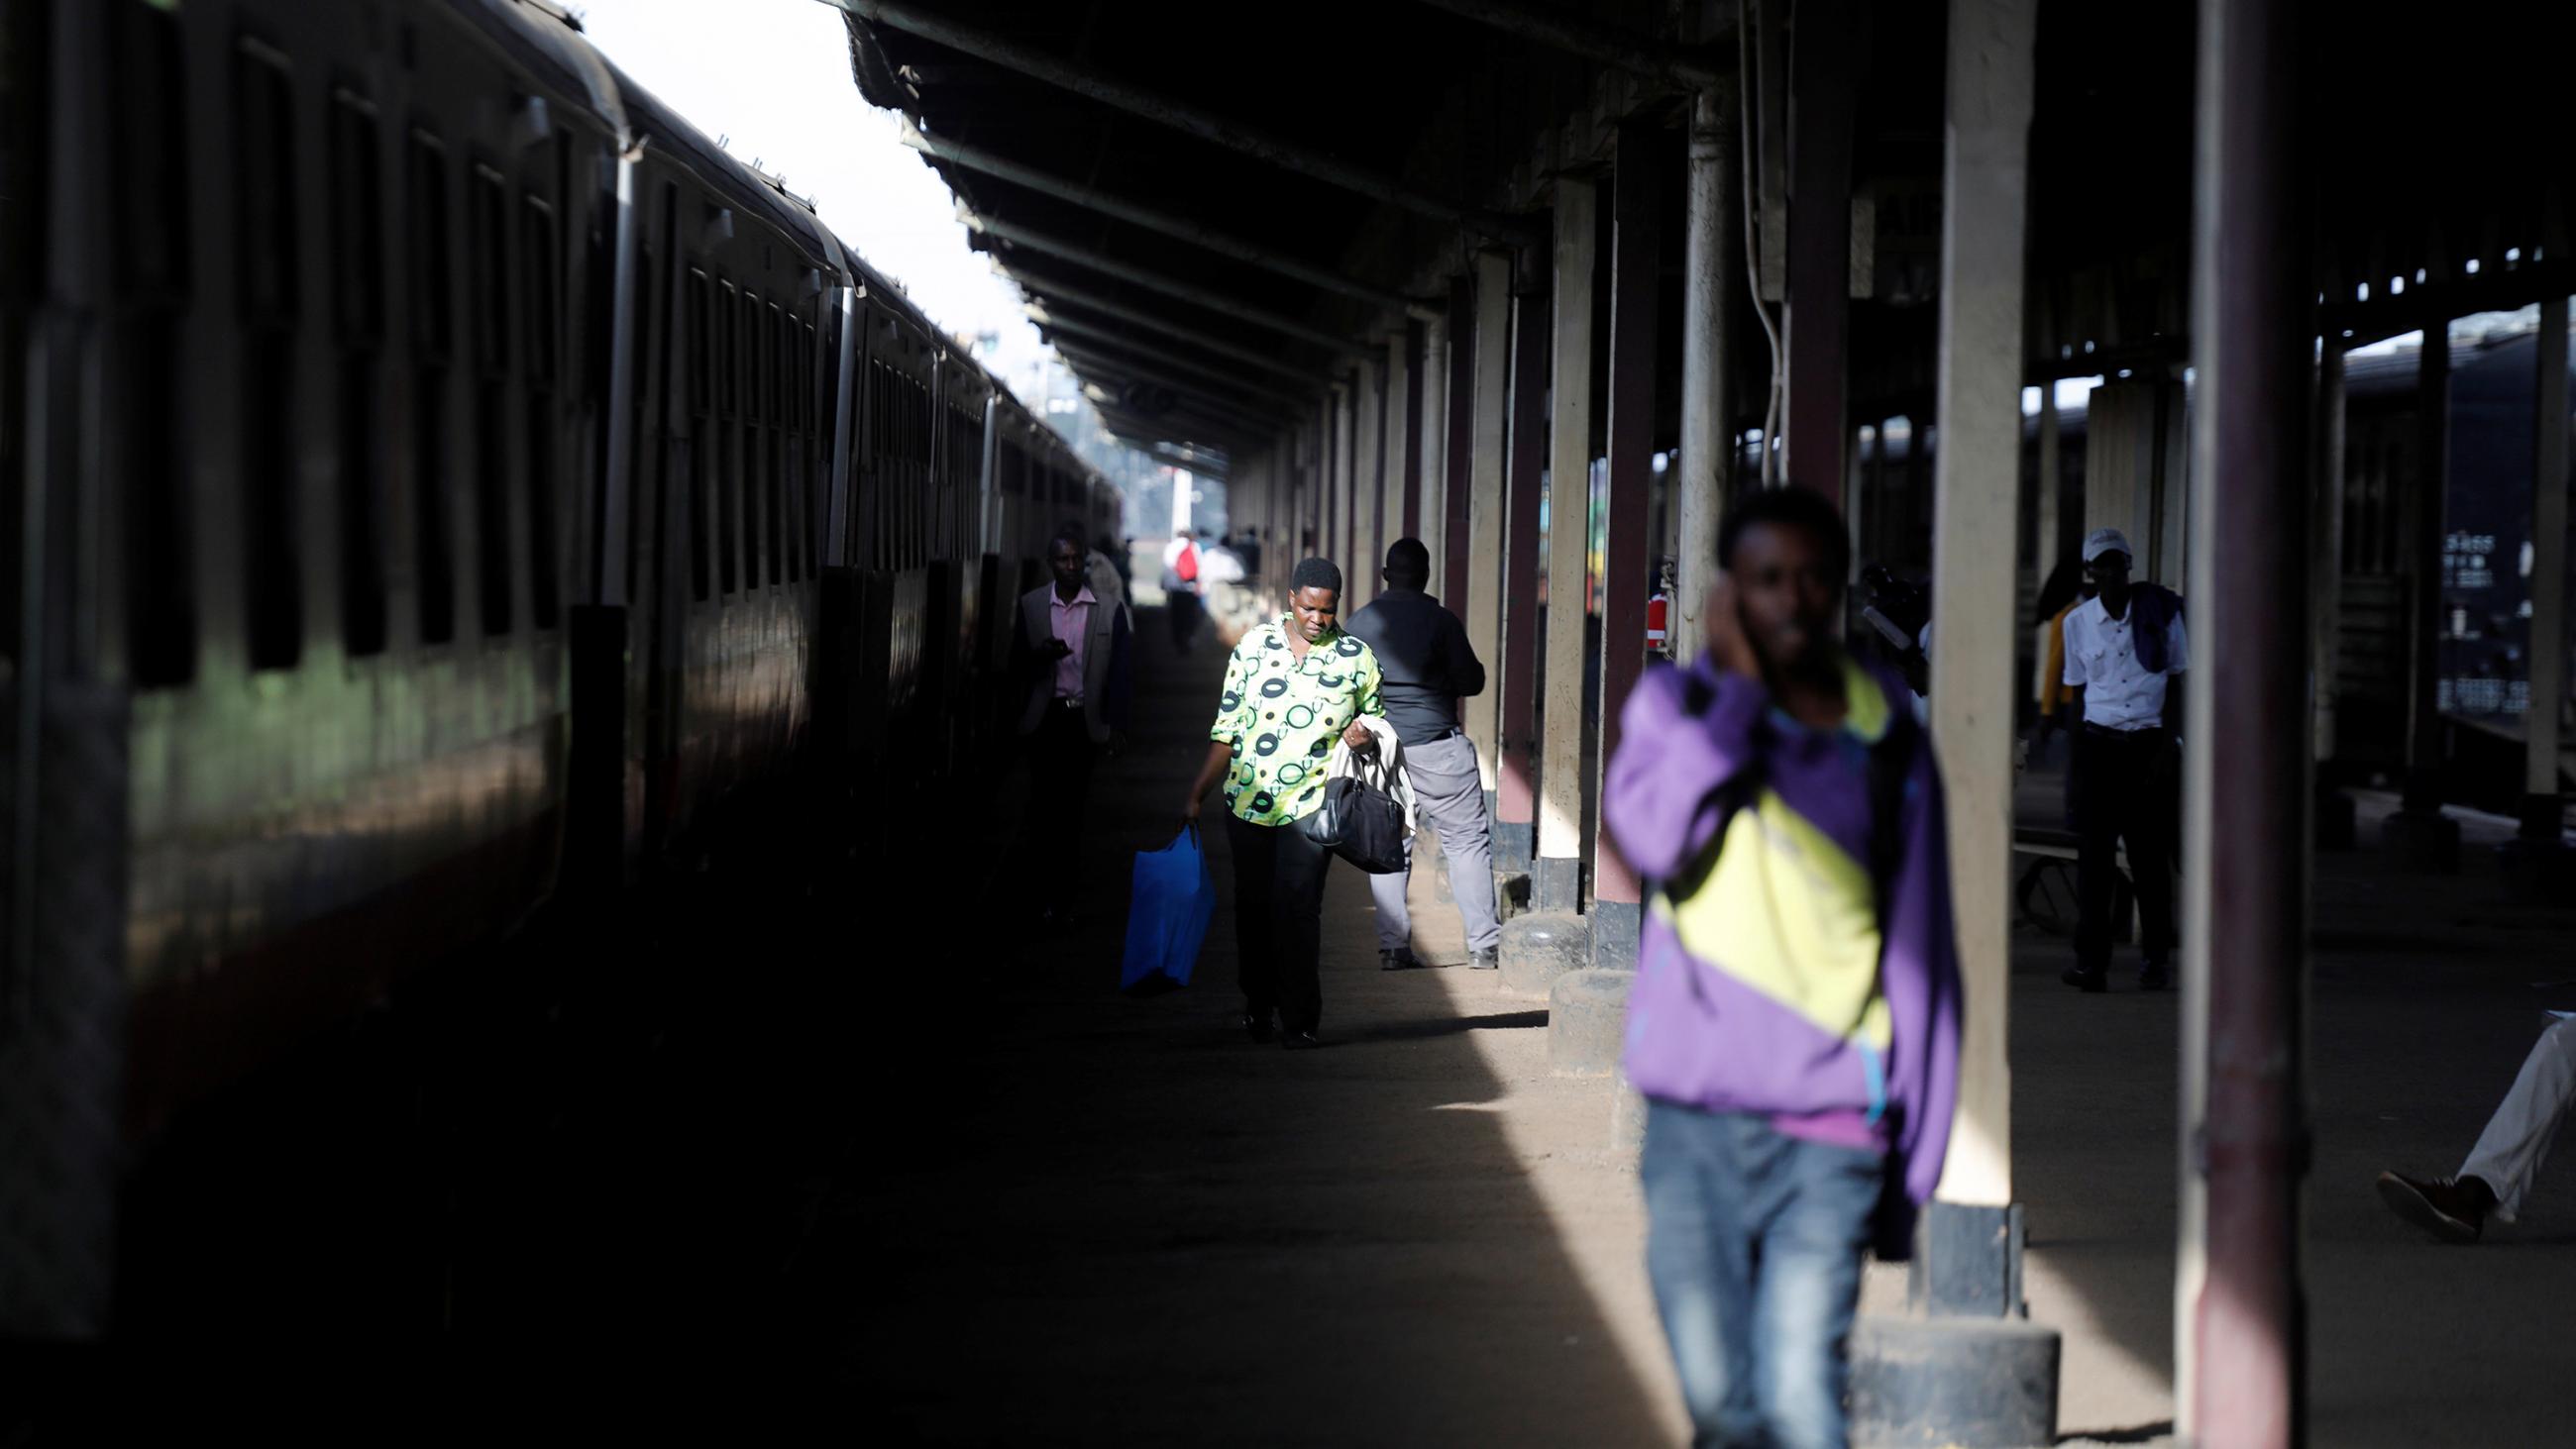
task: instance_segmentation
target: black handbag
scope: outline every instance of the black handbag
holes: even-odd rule
[[[1327,781],[1319,806],[1297,821],[1296,826],[1309,840],[1334,852],[1365,873],[1376,875],[1399,873],[1406,868],[1407,827],[1404,807],[1379,780],[1385,779],[1386,767],[1366,755],[1353,759],[1359,773],[1336,775]]]

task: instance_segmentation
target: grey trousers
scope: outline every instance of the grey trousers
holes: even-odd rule
[[[1450,885],[1471,952],[1497,949],[1500,937],[1495,904],[1489,821],[1475,748],[1469,737],[1459,733],[1441,741],[1403,750],[1406,774],[1416,801],[1418,824],[1436,831],[1449,865]],[[1379,950],[1393,950],[1409,945],[1411,926],[1406,894],[1414,841],[1407,838],[1407,871],[1369,877],[1376,908]]]

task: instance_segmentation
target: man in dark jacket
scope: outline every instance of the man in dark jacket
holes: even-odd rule
[[[1388,588],[1347,622],[1348,631],[1369,644],[1379,660],[1385,712],[1403,747],[1403,762],[1420,818],[1436,830],[1449,864],[1451,889],[1465,929],[1472,967],[1492,970],[1498,963],[1499,931],[1490,856],[1490,828],[1477,752],[1459,725],[1459,700],[1482,692],[1487,677],[1457,617],[1426,592],[1430,557],[1422,541],[1403,537],[1388,548],[1382,575]],[[1407,891],[1412,842],[1407,838],[1407,871],[1370,876],[1383,970],[1421,965],[1411,948]]]
[[[1090,557],[1078,531],[1062,530],[1048,547],[1051,582],[1021,597],[1014,617],[1015,675],[1025,690],[1018,730],[1027,742],[1031,774],[1023,841],[1032,851],[1039,840],[1055,840],[1068,854],[1034,873],[1045,884],[1044,914],[1052,920],[1068,914],[1079,875],[1079,838],[1092,771],[1102,749],[1116,750],[1122,742],[1133,692],[1131,626],[1122,600],[1102,597],[1090,578]]]

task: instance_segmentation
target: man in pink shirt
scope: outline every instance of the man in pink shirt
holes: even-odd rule
[[[1022,596],[1016,621],[1014,678],[1026,682],[1018,733],[1027,741],[1030,772],[1023,845],[1034,856],[1041,840],[1073,845],[1069,860],[1080,860],[1079,840],[1091,773],[1103,748],[1114,753],[1121,747],[1132,696],[1131,626],[1122,600],[1099,597],[1087,582],[1088,551],[1077,533],[1061,532],[1048,546],[1051,582]],[[1079,874],[1062,854],[1054,867],[1035,871],[1044,891],[1043,915],[1050,922],[1068,918]]]

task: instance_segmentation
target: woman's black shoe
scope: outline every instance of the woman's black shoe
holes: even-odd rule
[[[1316,1033],[1312,1031],[1290,1031],[1285,1036],[1283,1045],[1287,1050],[1320,1048],[1321,1043]]]
[[[1272,1013],[1265,1011],[1258,1013],[1245,1013],[1242,1018],[1242,1024],[1251,1040],[1257,1043],[1267,1043],[1272,1039],[1274,1032],[1274,1022]]]

